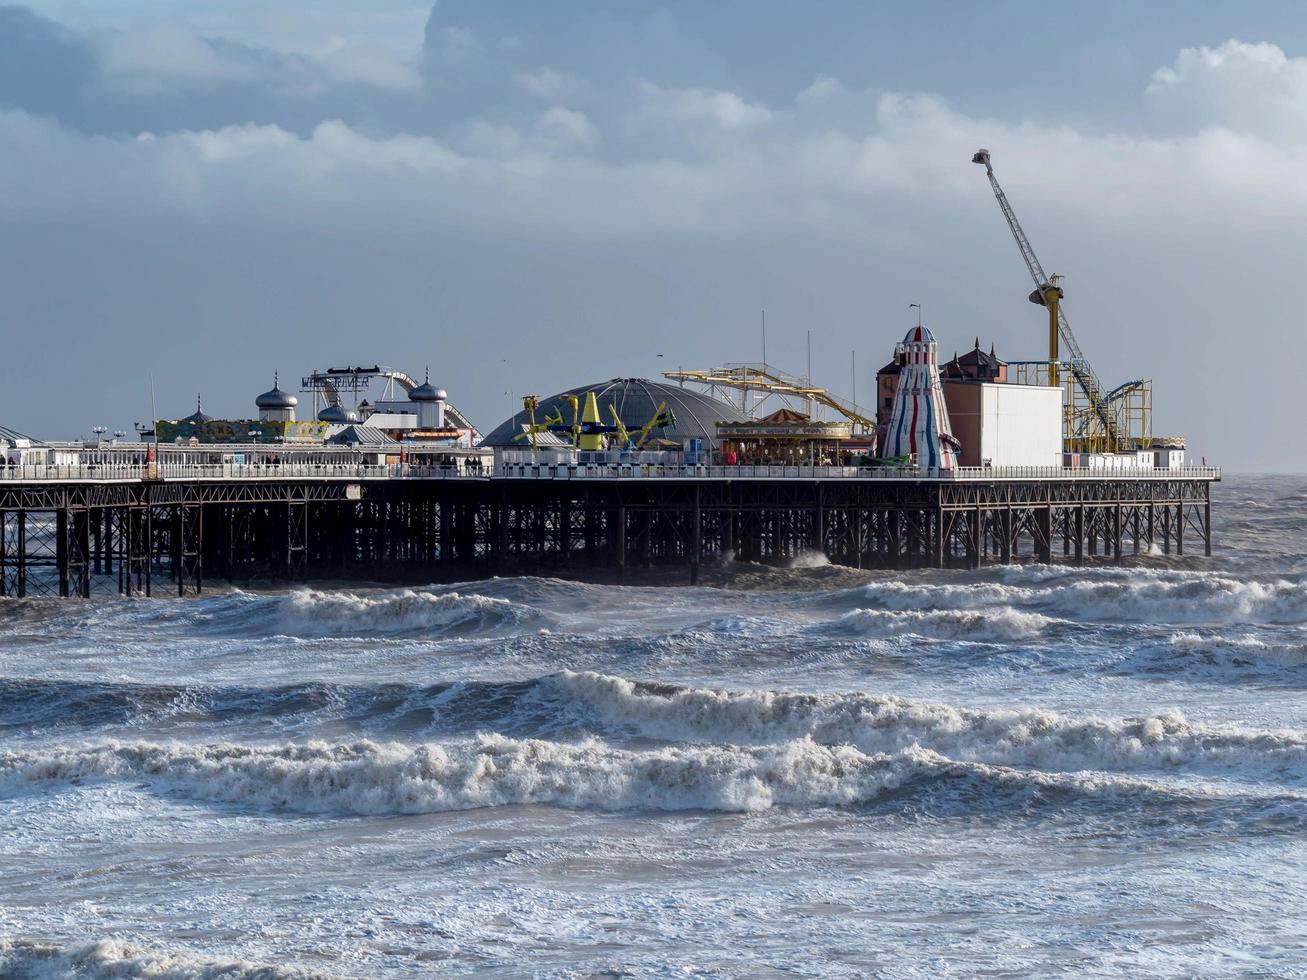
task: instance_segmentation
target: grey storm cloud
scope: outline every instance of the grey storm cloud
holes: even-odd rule
[[[908,301],[922,301],[946,345],[993,338],[1007,356],[1039,357],[1039,315],[1024,302],[1024,272],[970,151],[986,144],[1049,269],[1067,275],[1068,310],[1100,373],[1109,379],[1154,376],[1159,431],[1187,431],[1198,450],[1253,463],[1292,437],[1274,381],[1241,402],[1216,403],[1193,379],[1208,376],[1236,322],[1243,341],[1282,352],[1286,375],[1293,369],[1296,304],[1290,288],[1307,188],[1297,177],[1307,160],[1307,62],[1269,44],[1237,42],[1180,50],[1150,71],[1134,95],[1147,128],[1068,123],[970,110],[937,93],[861,85],[815,70],[782,92],[741,82],[713,13],[701,24],[685,4],[618,18],[607,4],[578,4],[566,18],[529,6],[446,2],[437,5],[407,53],[341,38],[295,52],[166,24],[76,31],[19,7],[0,11],[0,141],[0,258],[12,273],[4,310],[16,337],[4,366],[11,403],[1,422],[64,437],[115,412],[139,413],[148,374],[166,405],[187,405],[202,387],[209,410],[238,414],[274,366],[287,373],[344,360],[432,363],[457,402],[489,430],[519,394],[662,366],[753,357],[758,309],[767,306],[777,357],[795,359],[812,329],[817,373],[835,388],[864,387],[902,329]],[[58,363],[63,371],[132,379],[49,407],[23,365]],[[858,351],[863,378],[850,377],[849,351]]]

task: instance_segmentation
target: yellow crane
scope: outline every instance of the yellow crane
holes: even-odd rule
[[[1067,450],[1112,452],[1132,449],[1151,439],[1151,382],[1143,380],[1129,382],[1106,394],[1071,330],[1061,301],[1065,294],[1058,281],[1061,277],[1047,275],[993,171],[990,151],[982,148],[974,153],[971,162],[984,166],[993,192],[1035,285],[1029,298],[1032,303],[1046,307],[1048,314],[1048,347],[1047,384],[1066,387],[1067,403],[1064,415],[1064,439]],[[1070,376],[1064,379],[1059,372],[1064,364]]]

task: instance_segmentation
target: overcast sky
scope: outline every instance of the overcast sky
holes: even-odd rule
[[[1066,308],[1081,345],[1106,383],[1153,377],[1156,433],[1186,433],[1192,454],[1242,470],[1307,469],[1300,376],[1307,365],[1299,307],[1307,240],[1307,13],[1296,3],[902,3],[673,0],[661,3],[321,0],[309,4],[220,0],[47,0],[0,8],[0,373],[0,424],[60,439],[148,418],[151,374],[163,418],[191,412],[198,389],[212,415],[247,418],[276,368],[285,380],[331,364],[379,362],[431,377],[487,432],[525,391],[543,394],[604,378],[759,358],[759,310],[767,309],[769,360],[801,374],[810,330],[816,382],[866,395],[921,302],[946,356],[979,338],[1009,360],[1044,356],[1043,312],[1025,301],[1031,284],[972,151],[984,145],[1047,270],[1065,275]]]

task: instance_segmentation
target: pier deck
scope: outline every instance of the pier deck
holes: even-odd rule
[[[835,563],[859,568],[980,567],[988,563],[1113,561],[1143,552],[1212,554],[1210,486],[1221,474],[1211,466],[1164,470],[966,469],[933,474],[849,467],[631,466],[508,466],[478,474],[410,464],[164,464],[75,467],[0,467],[0,595],[90,596],[93,592],[199,594],[205,580],[294,582],[312,580],[443,580],[518,573],[623,579],[632,568],[678,565],[697,583],[702,562],[727,552],[746,562],[781,563],[806,552],[819,552]]]

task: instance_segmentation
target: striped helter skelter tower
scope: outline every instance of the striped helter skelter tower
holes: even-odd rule
[[[919,470],[950,470],[956,467],[958,442],[952,435],[938,370],[936,341],[928,328],[918,325],[908,332],[903,343],[903,354],[885,446],[881,454],[888,457],[915,455]]]

